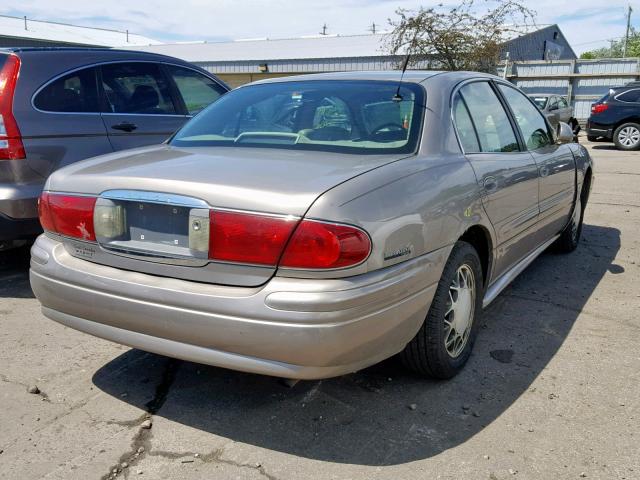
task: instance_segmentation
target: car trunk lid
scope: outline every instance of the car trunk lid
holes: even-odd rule
[[[97,205],[126,218],[123,231],[114,237],[97,238],[98,245],[89,245],[81,239],[66,239],[67,250],[72,254],[97,263],[158,275],[212,283],[242,286],[256,286],[265,282],[274,274],[276,266],[213,261],[194,246],[194,234],[191,230],[195,222],[208,229],[209,210],[250,212],[290,218],[294,221],[302,217],[316,199],[334,186],[407,155],[350,155],[312,151],[292,151],[284,149],[211,147],[180,148],[163,145],[102,156],[72,165],[55,173],[49,180],[48,190],[97,196]]]

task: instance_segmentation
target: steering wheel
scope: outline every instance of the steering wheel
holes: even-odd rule
[[[405,130],[403,125],[398,123],[389,122],[381,125],[377,127],[371,132],[370,136],[373,136],[379,133],[384,129],[388,129],[392,131],[396,131]]]

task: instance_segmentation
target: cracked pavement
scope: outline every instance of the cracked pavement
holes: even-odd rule
[[[29,288],[27,250],[0,254],[0,473],[2,479],[263,479],[580,479],[640,479],[640,351],[640,152],[618,152],[608,143],[587,143],[597,163],[594,188],[586,213],[582,245],[569,256],[546,253],[534,262],[484,313],[479,337],[467,368],[451,382],[435,382],[419,378],[403,370],[394,359],[357,373],[323,381],[301,382],[288,389],[275,379],[170,359],[120,346],[71,330],[44,318]],[[31,385],[39,386],[40,395],[26,392]]]

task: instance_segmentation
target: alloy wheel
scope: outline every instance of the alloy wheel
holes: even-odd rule
[[[475,277],[473,271],[470,266],[463,264],[457,270],[453,280],[449,287],[449,300],[447,306],[447,310],[444,316],[444,338],[445,348],[448,354],[453,358],[458,357],[464,349],[470,336],[474,315],[476,299]]]
[[[632,126],[628,126],[620,130],[618,134],[618,140],[623,146],[628,147],[632,147],[636,145],[640,142],[640,130],[637,128]]]

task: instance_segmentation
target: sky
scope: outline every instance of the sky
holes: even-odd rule
[[[328,34],[366,34],[372,23],[384,28],[388,28],[388,19],[396,17],[395,10],[402,7],[410,10],[442,3],[454,3],[449,0],[430,1],[402,0],[156,0],[133,2],[113,0],[0,0],[0,14],[71,23],[86,26],[125,30],[165,42],[192,41],[198,40],[219,41],[248,38],[286,38],[318,34],[326,23]],[[606,45],[608,39],[623,37],[625,30],[627,1],[617,0],[523,0],[524,4],[536,11],[538,24],[558,23],[577,54]],[[632,13],[632,25],[640,25],[640,0],[630,4],[637,10]],[[488,0],[476,0],[478,5],[483,5]]]

